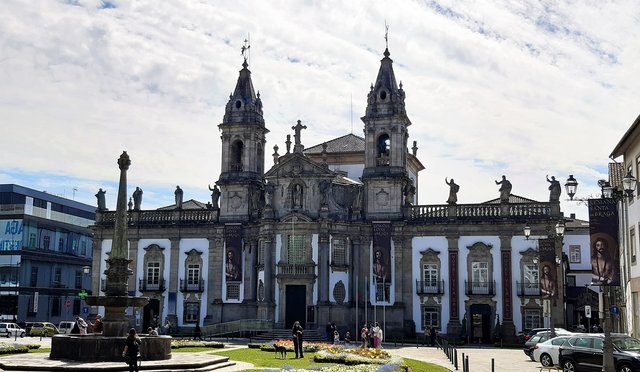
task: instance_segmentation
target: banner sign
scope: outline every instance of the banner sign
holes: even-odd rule
[[[240,282],[242,279],[242,225],[225,225],[225,243],[226,249],[224,267],[225,265],[226,281],[229,282]]]
[[[557,274],[555,246],[556,244],[555,238],[539,239],[539,256],[540,260],[539,265],[539,278],[540,290],[542,298],[545,299],[557,298],[558,296]]]
[[[375,283],[390,283],[391,277],[391,265],[390,261],[391,241],[391,223],[373,223],[373,272]]]
[[[591,259],[592,269],[592,285],[609,285],[616,286],[620,285],[620,263],[618,233],[619,225],[617,203],[613,198],[601,198],[588,200],[590,228]]]

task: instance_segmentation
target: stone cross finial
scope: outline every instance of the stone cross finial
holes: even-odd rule
[[[297,125],[292,127],[292,128],[295,132],[294,136],[295,142],[294,148],[294,152],[302,152],[303,148],[304,148],[301,143],[301,130],[307,128],[307,126],[301,124],[301,120],[297,120]]]

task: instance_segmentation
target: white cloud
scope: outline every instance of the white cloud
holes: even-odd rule
[[[220,167],[219,123],[241,67],[240,47],[249,33],[251,40],[251,70],[255,89],[261,92],[269,132],[266,154],[277,144],[283,153],[285,138],[298,118],[308,126],[301,139],[307,147],[352,131],[360,136],[369,86],[375,79],[384,47],[384,21],[389,24],[389,45],[397,79],[402,80],[407,96],[407,110],[411,118],[410,141],[418,141],[418,155],[427,168],[421,176],[419,195],[421,204],[445,203],[448,190],[443,177],[454,177],[461,186],[460,203],[477,203],[499,196],[494,181],[504,174],[514,183],[513,193],[542,201],[548,197],[546,173],[564,179],[570,172],[580,180],[583,195],[597,193],[596,179],[605,177],[609,153],[637,115],[639,56],[640,17],[634,0],[613,3],[548,1],[505,2],[449,1],[324,1],[320,2],[202,1],[161,2],[151,1],[6,1],[0,3],[0,109],[4,132],[1,182],[20,182],[27,186],[67,194],[76,186],[76,199],[93,204],[98,186],[108,189],[107,203],[115,204],[118,170],[115,160],[126,149],[133,160],[129,173],[130,188],[141,186],[145,191],[144,207],[156,207],[172,203],[174,185],[182,185],[187,199],[209,200],[207,185],[218,179]],[[563,210],[586,216],[586,208],[563,202]]]

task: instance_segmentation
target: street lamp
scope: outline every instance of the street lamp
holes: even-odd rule
[[[545,315],[545,318],[549,318],[549,325],[551,338],[556,336],[551,300],[555,300],[560,288],[557,278],[561,277],[558,274],[557,265],[562,263],[562,238],[564,234],[566,226],[564,220],[559,220],[555,225],[555,236],[551,231],[550,226],[547,227],[547,237],[553,239],[553,257],[552,262],[556,264],[553,270],[554,274],[552,280],[556,283],[550,288],[548,281],[549,279],[547,271],[542,270],[547,267],[551,269],[547,264],[543,264],[544,268],[538,268],[542,272],[539,276],[538,284],[542,298],[543,311]],[[542,247],[540,247],[536,257],[533,257],[533,263],[536,265],[543,263],[543,256]],[[522,229],[526,240],[530,239],[532,229],[528,224]],[[566,281],[564,267],[561,274],[562,282],[562,295],[565,296],[566,287],[565,284]],[[544,257],[549,259],[546,252],[549,252],[546,247],[552,248],[545,242]],[[560,253],[557,252],[558,240],[560,241]],[[563,299],[563,303],[567,302]],[[566,307],[564,310],[566,315]]]
[[[609,304],[611,289],[611,285],[606,285],[607,291],[606,296],[603,296],[604,319],[603,328],[604,333],[603,356],[603,372],[611,372],[615,371],[615,367],[613,355],[613,346],[611,338],[612,323],[611,314],[611,310]],[[629,171],[622,179],[622,190],[616,190],[608,181],[604,180],[598,181],[598,185],[601,189],[601,197],[604,199],[613,199],[622,202],[623,208],[625,203],[625,198],[632,198],[637,184],[637,179]],[[577,190],[578,183],[571,174],[565,184],[566,189],[571,201]]]

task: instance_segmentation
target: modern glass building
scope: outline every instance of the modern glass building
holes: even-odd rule
[[[92,254],[92,232],[87,228],[95,222],[95,207],[44,192],[13,184],[0,184],[0,318],[15,321],[50,321],[55,323],[89,311],[79,295],[82,290],[90,288],[90,270]]]

